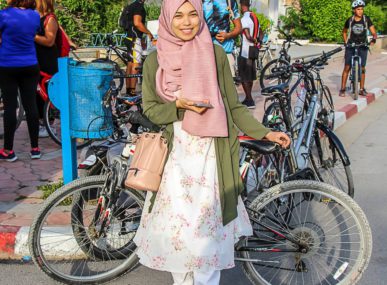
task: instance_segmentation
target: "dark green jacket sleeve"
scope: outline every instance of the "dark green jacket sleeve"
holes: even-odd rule
[[[225,91],[229,106],[231,112],[232,120],[237,127],[244,133],[256,139],[261,139],[271,130],[266,128],[256,119],[253,116],[248,109],[244,105],[240,103],[234,82],[232,76],[229,63],[226,54],[223,52],[221,52],[220,56],[224,78],[223,79],[225,87]],[[216,53],[219,55],[219,52]]]
[[[143,102],[144,114],[154,123],[158,125],[167,125],[179,120],[178,115],[178,111],[175,102],[163,102],[160,97],[156,93],[156,86],[155,81],[156,73],[158,65],[157,60],[157,53],[153,51],[147,58],[144,63],[143,70],[143,81],[142,86]]]

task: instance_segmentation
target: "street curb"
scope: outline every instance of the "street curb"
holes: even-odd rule
[[[337,111],[335,113],[335,130],[342,126],[343,124],[353,116],[362,111],[370,104],[385,94],[387,94],[387,89],[375,88],[373,88],[366,97],[361,97],[360,96],[358,100],[355,100],[348,104],[342,107]]]
[[[24,227],[0,225],[0,260],[8,259],[19,260],[27,256],[27,261],[30,254],[28,244],[29,227]],[[360,98],[355,101],[355,100],[335,112],[335,129],[337,129],[353,116],[366,108],[370,104],[385,94],[387,94],[387,89],[376,88],[371,90],[370,94],[365,98]],[[55,244],[60,243],[60,247],[58,246],[50,248],[50,252],[56,256],[66,256],[69,250],[77,246],[75,239],[70,239],[68,238],[71,233],[71,228],[67,227],[63,227],[63,233],[59,234],[55,237]]]

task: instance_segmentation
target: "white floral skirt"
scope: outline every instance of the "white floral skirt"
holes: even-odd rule
[[[152,210],[149,214],[149,210],[151,194],[147,195],[140,225],[134,240],[138,247],[138,255],[142,264],[148,267],[158,270],[180,273],[199,271],[220,270],[234,267],[234,243],[242,236],[252,235],[252,230],[246,210],[240,198],[237,209],[238,217],[227,225],[223,226],[218,184],[214,139],[193,136],[181,129],[181,122],[175,122],[173,148],[166,164],[161,184]]]

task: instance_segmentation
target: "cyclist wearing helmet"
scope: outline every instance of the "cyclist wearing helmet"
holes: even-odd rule
[[[346,44],[351,44],[353,43],[358,44],[367,43],[367,30],[369,29],[373,37],[370,44],[371,46],[375,43],[377,36],[375,28],[371,20],[368,16],[364,15],[364,10],[365,2],[362,0],[355,0],[352,4],[353,16],[348,19],[345,23],[343,31],[343,39]],[[339,95],[341,96],[345,96],[345,89],[346,83],[351,66],[351,60],[354,53],[354,48],[347,47],[345,54],[345,66],[342,75],[341,89]],[[367,57],[368,47],[361,47],[358,51],[361,58],[362,72],[360,83],[360,90],[359,95],[366,96],[367,93],[364,87],[365,79],[365,69]]]

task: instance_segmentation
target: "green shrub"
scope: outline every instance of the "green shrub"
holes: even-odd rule
[[[305,24],[302,18],[302,13],[294,8],[289,8],[286,16],[280,16],[279,18],[281,22],[281,28],[291,33],[293,37],[300,39],[307,39],[310,37],[311,31],[307,29]]]
[[[364,10],[366,15],[370,17],[376,29],[379,33],[387,32],[387,11],[386,9],[382,9],[382,6],[377,6],[370,4],[368,4],[365,8]]]

